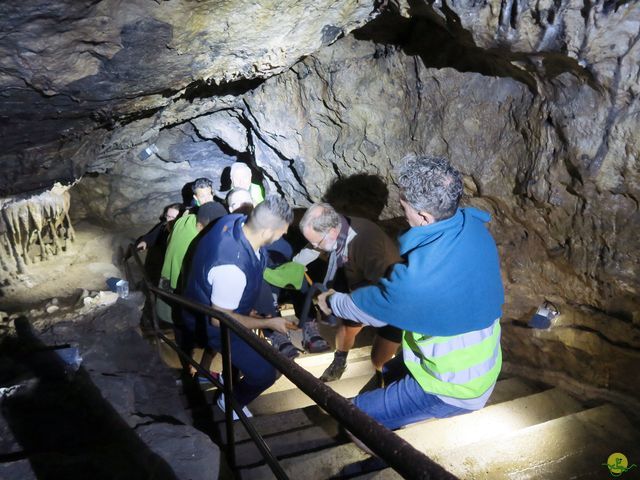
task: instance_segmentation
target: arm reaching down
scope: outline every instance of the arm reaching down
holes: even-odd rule
[[[266,328],[281,332],[282,333],[286,333],[288,329],[292,329],[296,327],[292,324],[284,317],[258,318],[246,315],[239,314],[227,309],[220,308],[214,306],[214,307],[226,313],[232,317],[246,328],[249,329],[262,329]],[[210,321],[213,326],[219,327],[220,322],[216,318],[211,318]]]

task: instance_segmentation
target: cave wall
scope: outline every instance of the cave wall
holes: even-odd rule
[[[514,1],[384,2],[384,14],[361,2],[334,2],[325,9],[343,13],[340,30],[326,29],[322,11],[311,36],[298,39],[301,45],[281,56],[272,69],[252,49],[241,55],[247,70],[212,55],[200,57],[202,41],[193,41],[203,66],[192,60],[190,77],[179,77],[161,75],[110,110],[109,117],[83,126],[85,134],[67,138],[54,154],[39,145],[40,161],[35,161],[34,147],[10,157],[30,156],[40,169],[56,173],[58,168],[81,180],[72,190],[74,218],[89,216],[118,227],[153,222],[165,204],[180,200],[184,184],[202,175],[217,180],[223,169],[237,159],[251,163],[270,190],[282,193],[296,206],[305,206],[331,191],[337,178],[346,183],[355,174],[377,175],[388,190],[388,200],[375,212],[385,219],[401,214],[390,172],[397,161],[409,151],[447,155],[465,175],[466,201],[493,213],[491,229],[499,245],[507,297],[503,317],[506,361],[553,373],[558,384],[566,378],[637,397],[638,374],[633,367],[640,358],[638,279],[639,175],[639,110],[640,6],[633,2]],[[558,304],[562,314],[550,331],[531,330],[525,324],[544,298]],[[154,72],[163,72],[174,52],[155,48]],[[267,38],[281,38],[273,31],[287,30],[284,12],[270,28],[256,28]],[[158,154],[142,161],[137,154],[152,143],[158,146]],[[188,39],[171,15],[173,38]],[[94,89],[105,79],[98,74],[90,84]],[[140,41],[124,45],[136,54]],[[157,94],[154,81],[170,87]],[[229,39],[228,51],[240,48]],[[278,52],[277,40],[267,48]]]
[[[202,90],[220,93],[233,92],[248,80],[262,78],[282,72],[299,59],[363,24],[375,14],[373,2],[362,0],[333,0],[329,2],[252,0],[219,1],[65,0],[50,2],[43,0],[22,1],[9,0],[0,4],[0,89],[0,136],[4,142],[0,158],[6,174],[0,182],[0,196],[45,188],[60,180],[71,181],[84,173],[86,164],[101,153],[99,140],[85,135],[101,130],[110,131],[139,118],[144,118],[182,98],[190,98]]]

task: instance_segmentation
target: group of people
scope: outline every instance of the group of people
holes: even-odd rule
[[[271,344],[284,354],[294,358],[297,349],[287,344],[288,321],[277,313],[278,294],[284,285],[304,292],[309,288],[304,269],[321,256],[327,262],[317,303],[323,315],[338,317],[335,358],[320,378],[324,381],[339,380],[346,368],[348,354],[359,331],[366,325],[377,329],[371,355],[380,388],[357,395],[352,402],[376,420],[392,429],[429,418],[451,416],[482,408],[493,391],[501,366],[500,319],[504,297],[496,245],[485,224],[490,220],[489,214],[475,208],[458,206],[463,192],[462,175],[444,158],[411,154],[398,163],[395,179],[409,229],[394,241],[370,220],[342,215],[326,202],[309,206],[298,226],[308,245],[294,256],[290,245],[283,238],[293,220],[293,211],[284,199],[274,194],[263,197],[251,183],[251,172],[245,164],[234,164],[231,173],[233,190],[227,196],[228,213],[212,199],[215,193],[209,184],[203,193],[203,182],[196,181],[193,188],[197,210],[173,220],[160,279],[161,284],[195,301],[226,311],[247,328],[272,332]],[[233,386],[235,401],[245,407],[274,383],[278,375],[274,367],[232,332],[231,337],[232,362],[242,376]],[[217,320],[186,309],[172,310],[173,320],[179,316],[181,345],[189,347],[203,337],[211,350],[220,351],[220,330]],[[305,347],[311,351],[328,350],[328,343],[319,334],[312,313],[299,321],[305,332]],[[242,171],[242,185],[233,177]],[[225,407],[221,395],[217,405]]]

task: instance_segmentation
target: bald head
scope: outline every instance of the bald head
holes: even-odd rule
[[[303,232],[306,228],[310,228],[316,232],[323,234],[332,228],[340,228],[340,216],[330,204],[326,203],[316,203],[308,208],[300,222],[300,228]]]

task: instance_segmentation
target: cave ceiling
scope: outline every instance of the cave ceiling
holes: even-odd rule
[[[83,161],[68,162],[82,147],[84,136],[99,129],[111,130],[138,118],[147,117],[177,100],[205,92],[208,96],[245,90],[261,79],[280,73],[300,59],[372,19],[375,9],[371,1],[341,0],[326,2],[225,0],[189,1],[112,0],[98,1],[59,0],[51,1],[3,1],[0,7],[0,131],[3,145],[1,160],[7,168],[2,193],[15,193],[35,189],[57,179],[70,180],[83,174]]]

